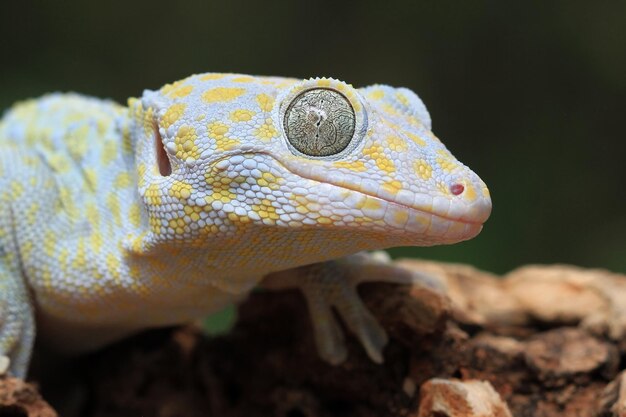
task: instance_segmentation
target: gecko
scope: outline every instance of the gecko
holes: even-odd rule
[[[381,363],[388,336],[360,299],[355,286],[364,281],[405,281],[407,272],[365,252],[393,247],[451,244],[475,237],[491,213],[491,200],[486,185],[474,172],[457,160],[431,131],[431,118],[421,99],[410,89],[377,84],[360,88],[332,78],[303,79],[204,72],[128,99],[127,106],[74,93],[54,93],[14,104],[0,122],[0,355],[9,361],[9,373],[25,378],[35,337],[55,349],[70,353],[88,352],[144,329],[189,322],[243,300],[258,284],[273,288],[301,288],[309,309],[316,347],[322,359],[335,365],[347,358],[341,322],[356,336],[372,360]]]

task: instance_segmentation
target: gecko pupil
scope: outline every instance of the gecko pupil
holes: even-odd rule
[[[310,156],[319,157],[335,155],[347,148],[354,136],[356,120],[354,110],[349,101],[345,96],[337,91],[326,88],[317,88],[304,91],[294,98],[287,108],[284,119],[284,131],[290,143],[298,152]]]

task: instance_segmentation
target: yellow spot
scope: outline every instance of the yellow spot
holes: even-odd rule
[[[185,233],[184,226],[185,228],[186,224],[184,218],[180,217],[174,217],[169,221],[169,225],[174,231],[177,235],[181,235]]]
[[[254,212],[258,214],[260,218],[268,221],[268,222],[272,223],[280,217],[276,212],[276,207],[272,206],[272,202],[264,198],[259,205],[253,204],[251,207]]]
[[[37,215],[39,210],[39,204],[35,203],[32,203],[29,208],[26,210],[25,215],[27,222],[30,225],[34,225],[37,219]]]
[[[282,182],[282,178],[277,177],[271,173],[270,172],[266,172],[262,174],[262,178],[258,178],[257,182],[260,186],[264,186],[268,187],[273,190],[276,190],[280,188],[280,183]],[[245,178],[241,178],[244,180],[241,182],[245,182]]]
[[[269,117],[259,128],[255,130],[255,135],[264,141],[268,141],[277,136],[277,131],[274,126],[272,121]]]
[[[375,100],[380,100],[384,97],[385,93],[382,89],[375,89],[371,91],[370,91],[368,95],[369,98]]]
[[[205,81],[221,79],[225,76],[225,74],[215,73],[209,73],[211,74],[206,74],[200,77],[201,82],[202,81]]]
[[[400,92],[397,92],[396,95],[397,100],[404,106],[406,107],[410,107],[410,104],[408,99],[405,95]]]
[[[162,227],[161,228],[161,223],[159,219],[155,217],[150,217],[149,219],[149,223],[151,230],[155,233],[161,233]]]
[[[424,226],[429,227],[432,221],[432,216],[429,215],[419,214],[414,217],[414,218],[418,223]]]
[[[208,132],[208,136],[214,139],[216,143],[217,150],[229,150],[241,142],[234,138],[228,137],[226,136],[229,130],[229,126],[221,122],[212,122],[207,125]]]
[[[121,147],[124,154],[128,155],[132,155],[133,151],[132,137],[131,136],[130,127],[128,123],[125,123],[122,128],[122,142]]]
[[[357,209],[378,210],[382,208],[382,206],[379,200],[368,196],[364,199],[360,200],[355,206],[356,210]]]
[[[176,88],[172,91],[169,93],[169,97],[172,98],[183,98],[189,95],[193,90],[193,86],[192,86],[186,85],[188,86],[184,86]]]
[[[251,120],[255,113],[252,111],[244,109],[239,109],[234,111],[230,114],[230,118],[232,121],[239,122],[245,122]]]
[[[406,132],[404,133],[413,141],[420,146],[425,146],[426,144],[426,142],[421,138],[415,134],[414,133]]]
[[[104,242],[103,234],[101,233],[92,233],[91,235],[90,244],[93,252],[97,252],[96,253],[100,251]]]
[[[424,180],[429,180],[432,176],[432,169],[431,165],[426,162],[425,160],[421,159],[418,160],[413,163],[413,168],[415,172],[418,176]]]
[[[145,183],[145,176],[147,169],[145,164],[144,163],[140,163],[137,167],[137,171],[138,185],[140,188],[144,187]]]
[[[197,146],[195,142],[197,138],[196,130],[192,127],[187,125],[182,125],[178,130],[177,134],[174,140],[176,147],[176,154],[177,158],[184,160],[189,159],[193,160],[199,158],[199,151]]]
[[[388,145],[390,149],[396,152],[403,152],[407,150],[408,148],[407,144],[404,140],[397,136],[389,136],[387,139]]]
[[[382,110],[386,113],[393,116],[399,116],[400,114],[397,109],[390,104],[386,103],[385,103],[381,105]]]
[[[162,205],[161,194],[158,185],[153,183],[153,184],[149,185],[145,192],[144,198],[149,206],[154,207]]]
[[[132,184],[132,179],[129,173],[123,172],[116,177],[114,184],[114,187],[119,188],[123,188],[130,187]]]
[[[356,160],[354,161],[337,161],[333,163],[334,166],[338,168],[343,168],[356,172],[363,172],[367,169],[364,162],[360,160]]]
[[[108,272],[111,274],[115,281],[119,281],[120,277],[120,265],[121,267],[120,261],[115,254],[116,253],[109,253],[107,256],[106,260],[106,264]]]
[[[102,146],[102,152],[101,161],[103,165],[109,164],[111,162],[115,160],[118,154],[117,149],[117,143],[113,140],[105,140]]]
[[[202,98],[206,103],[225,102],[231,101],[244,94],[246,90],[242,88],[216,87],[208,90],[202,94]]]
[[[464,195],[463,193],[464,198],[470,201],[474,201],[476,199],[477,195],[475,188],[470,184],[466,183],[464,189]]]
[[[141,218],[141,214],[140,207],[137,203],[132,203],[129,209],[129,212],[128,217],[132,225],[137,228],[140,226]]]
[[[274,101],[275,101],[273,97],[263,93],[258,95],[257,95],[256,99],[262,111],[266,112],[270,112],[273,109],[274,105]]]
[[[77,208],[74,203],[73,194],[72,190],[66,186],[60,186],[59,189],[59,198],[57,201],[58,206],[54,207],[56,212],[63,211],[71,217],[77,214]]]
[[[180,181],[174,181],[169,190],[169,195],[178,199],[188,199],[191,195],[192,191],[192,187],[190,184]]]
[[[442,182],[437,182],[437,184],[436,185],[440,192],[445,195],[449,195],[450,194],[450,190],[448,185]]]
[[[392,194],[396,194],[397,192],[403,188],[401,182],[397,180],[393,180],[385,183],[382,186],[383,189],[388,192]]]
[[[17,199],[17,198],[21,197],[25,190],[23,184],[17,181],[12,181],[10,187],[11,191],[11,195],[13,199]]]
[[[250,76],[241,76],[232,79],[233,82],[246,83],[248,83],[254,81],[254,78]]]
[[[47,266],[44,266],[41,274],[43,283],[45,288],[50,289],[52,288],[52,274],[50,270]]]
[[[57,259],[58,259],[59,263],[62,267],[62,268],[65,272],[68,262],[69,253],[68,249],[64,248],[62,248],[59,252]]]
[[[87,265],[86,249],[85,244],[85,239],[81,237],[78,241],[76,248],[75,256],[72,262],[72,268],[79,271],[85,269]]]
[[[85,213],[90,225],[95,228],[97,228],[99,223],[100,218],[100,214],[96,206],[90,203],[86,206]]]
[[[165,84],[160,90],[161,93],[166,95],[171,93],[173,91],[178,88],[182,85],[182,80],[181,80],[171,83]]]
[[[140,112],[141,116],[141,123],[143,124],[144,134],[147,137],[152,137],[154,121],[154,111],[152,107],[150,107],[146,110]]]
[[[363,150],[363,155],[372,159],[376,164],[379,169],[385,172],[390,173],[395,172],[395,166],[391,160],[384,155],[384,150],[382,146],[378,145],[373,145]]]
[[[51,232],[47,231],[44,235],[43,248],[44,252],[47,256],[51,258],[54,256],[56,245],[57,239],[55,235]]]
[[[220,201],[223,203],[227,203],[236,198],[236,194],[231,189],[231,184],[245,181],[244,177],[231,178],[223,176],[216,176],[214,172],[207,171],[204,175],[206,183],[211,187],[213,194],[205,198],[206,202],[209,204],[214,201]]]
[[[67,135],[66,140],[67,147],[72,158],[79,161],[83,159],[86,153],[89,148],[88,135],[90,131],[90,124],[83,124],[77,128],[73,130]]]
[[[116,225],[121,226],[121,221],[120,204],[116,194],[110,193],[107,199],[107,206],[110,212],[110,214],[114,221]]]
[[[53,153],[48,155],[47,161],[53,171],[60,173],[65,173],[69,171],[71,165],[69,160],[63,154],[59,153]],[[104,162],[105,156],[103,152],[103,164]],[[108,164],[108,158],[107,161]]]
[[[459,164],[458,164],[453,160],[449,159],[449,157],[438,157],[436,160],[438,164],[442,169],[445,172],[451,172],[458,168],[459,168]]]
[[[393,215],[394,221],[398,224],[405,224],[408,220],[408,212],[406,211],[396,211]]]
[[[373,198],[366,198],[365,205],[364,203],[363,208],[373,210],[377,210],[382,208],[382,207],[381,203],[377,200]]]
[[[183,103],[179,103],[173,105],[168,108],[164,114],[161,119],[161,126],[167,129],[177,121],[183,114],[187,105]]]

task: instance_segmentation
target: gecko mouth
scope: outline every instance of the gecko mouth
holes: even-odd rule
[[[461,214],[457,217],[448,211],[438,210],[434,206],[432,199],[426,198],[423,204],[408,204],[371,191],[364,190],[346,181],[329,178],[329,171],[318,164],[304,170],[295,164],[285,163],[266,150],[251,147],[230,152],[212,160],[211,165],[221,170],[226,169],[231,163],[221,164],[237,156],[249,157],[256,155],[270,159],[275,167],[282,170],[289,175],[318,183],[322,187],[327,187],[320,192],[332,201],[344,203],[342,218],[332,224],[349,227],[368,224],[380,233],[406,236],[403,242],[410,245],[429,246],[434,244],[453,243],[472,238],[480,232],[488,213],[486,204],[469,213],[465,206],[456,205],[456,209]],[[310,203],[319,203],[306,198],[312,194],[306,187],[293,186],[291,191],[297,201],[300,196],[306,200],[303,205]],[[420,195],[405,192],[402,197],[421,198]]]
[[[431,216],[447,222],[455,223],[464,225],[481,226],[484,224],[484,220],[475,220],[453,217],[435,210],[430,210],[423,207],[410,205],[386,198],[382,196],[367,192],[345,183],[339,184],[324,178],[314,175],[306,175],[296,170],[290,169],[290,167],[268,154],[278,164],[283,168],[290,173],[309,180],[327,184],[352,192],[378,202],[384,207],[391,208],[398,210],[403,210],[411,214]]]

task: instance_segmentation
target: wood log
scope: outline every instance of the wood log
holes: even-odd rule
[[[626,416],[626,379],[623,360],[626,343],[626,276],[601,270],[591,270],[563,265],[523,267],[501,277],[468,266],[413,260],[395,262],[401,267],[429,273],[443,291],[428,287],[369,283],[359,289],[367,305],[391,336],[383,365],[373,364],[353,337],[348,337],[349,360],[338,366],[330,366],[317,358],[308,315],[301,295],[296,291],[256,291],[240,308],[236,326],[227,334],[209,338],[198,325],[147,332],[86,357],[58,359],[55,366],[39,366],[33,377],[41,385],[43,395],[65,416],[262,416],[303,417],[330,416],[412,416],[416,417],[495,416],[538,417],[567,416],[593,417]],[[0,380],[0,416],[5,407],[18,407],[18,416],[53,415],[37,413],[4,393],[17,380],[6,378]],[[39,353],[35,363],[50,362]]]

